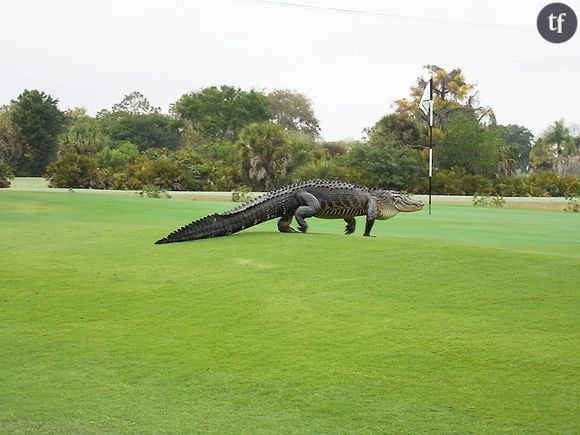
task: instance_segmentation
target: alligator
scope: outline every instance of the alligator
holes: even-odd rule
[[[279,218],[277,226],[280,232],[298,232],[290,224],[295,217],[300,232],[306,232],[308,227],[305,219],[311,217],[334,219],[343,219],[346,223],[345,234],[353,234],[356,224],[355,216],[366,216],[365,236],[369,236],[375,220],[384,220],[392,218],[400,212],[411,212],[423,209],[423,203],[412,199],[405,195],[395,191],[361,187],[344,181],[322,179],[293,184],[265,194],[230,211],[210,215],[182,227],[156,242],[156,244],[161,244],[194,240],[229,235],[272,219]]]

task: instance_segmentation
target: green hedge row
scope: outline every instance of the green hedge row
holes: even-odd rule
[[[141,155],[134,156],[119,165],[103,165],[98,157],[78,154],[73,152],[62,154],[59,159],[48,166],[46,175],[51,187],[87,188],[100,189],[140,190],[147,186],[153,186],[167,190],[189,190],[193,191],[212,190],[212,169],[203,164],[194,154],[186,152],[168,153],[161,151],[151,151]]]
[[[545,196],[558,197],[574,196],[580,194],[580,177],[560,177],[551,172],[539,172],[528,175],[519,175],[511,177],[491,180],[480,175],[468,174],[461,170],[441,170],[434,173],[433,182],[433,192],[437,194],[450,195],[497,195],[505,197],[541,197]],[[425,190],[424,185],[420,190]]]
[[[150,150],[142,154],[128,148],[126,151],[114,150],[117,154],[107,151],[95,156],[80,155],[73,152],[61,154],[58,160],[50,164],[46,175],[52,187],[141,190],[145,186],[153,186],[167,190],[231,190],[240,184],[240,178],[236,176],[236,169],[210,166],[194,152],[185,150],[174,152],[159,150]],[[505,197],[516,196],[528,196],[537,197],[546,196],[561,197],[574,196],[580,194],[580,177],[560,177],[551,172],[539,172],[529,175],[521,175],[505,178],[491,179],[478,175],[469,174],[461,168],[450,170],[435,170],[433,180],[433,190],[434,194],[453,195],[497,195]],[[325,165],[319,163],[297,168],[292,175],[293,180],[301,179],[307,175],[313,178],[320,178],[337,176],[364,185],[367,176],[358,170],[356,178],[348,167],[338,166],[331,162]],[[416,184],[408,187],[408,191],[415,193],[427,193],[428,179],[423,177],[415,180]],[[12,174],[8,166],[0,164],[0,185],[9,185],[9,179]]]

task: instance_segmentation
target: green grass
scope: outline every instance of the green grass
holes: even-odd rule
[[[229,208],[233,204],[150,199],[100,194],[1,191],[0,202],[0,433],[132,433],[141,432],[288,433],[579,433],[580,420],[580,215],[572,213],[434,205],[432,217],[425,212],[403,215],[375,225],[376,238],[362,238],[362,221],[355,236],[342,236],[343,222],[311,219],[309,234],[280,234],[273,221],[229,237],[160,246],[152,243],[176,228],[208,213]]]

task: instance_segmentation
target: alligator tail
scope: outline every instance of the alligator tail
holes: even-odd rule
[[[256,225],[279,216],[279,214],[272,211],[271,203],[261,201],[256,204],[250,203],[237,209],[223,213],[210,215],[193,222],[171,233],[167,236],[154,243],[161,244],[188,241],[215,237],[226,236]]]

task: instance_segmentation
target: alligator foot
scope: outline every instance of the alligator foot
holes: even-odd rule
[[[279,231],[285,233],[296,233],[299,231],[297,230],[291,226],[282,226],[282,228],[279,224],[278,229]]]
[[[278,222],[277,226],[279,231],[281,232],[288,233],[295,233],[298,231],[290,225],[291,222],[293,218],[293,215],[288,215],[290,216],[285,216],[281,218]]]

